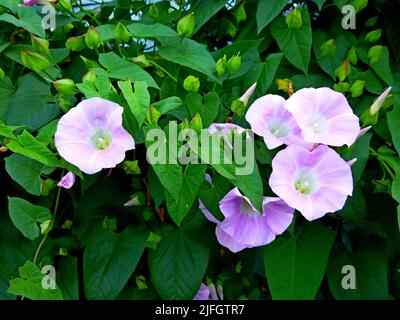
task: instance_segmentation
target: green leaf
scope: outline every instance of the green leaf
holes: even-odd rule
[[[159,51],[160,56],[165,59],[171,62],[193,69],[202,73],[212,78],[213,80],[218,81],[214,74],[214,66],[215,62],[213,58],[204,45],[187,38],[182,39],[180,38],[174,38],[172,39],[168,39],[168,41],[164,42]]]
[[[51,219],[51,214],[47,208],[33,205],[27,201],[23,199],[15,197],[8,197],[8,204],[9,214],[12,221],[16,227],[23,235],[31,240],[33,240],[38,237],[40,233],[37,223],[41,223],[47,220]]]
[[[149,233],[143,229],[139,228],[128,227],[121,233],[116,233],[104,230],[102,233],[97,232],[89,241],[86,246],[83,259],[84,269],[84,281],[86,297],[89,299],[115,299],[119,293],[123,288],[134,271],[144,250]]]
[[[329,229],[318,222],[314,222],[303,225],[299,235],[289,239],[281,237],[270,244],[264,247],[264,258],[265,270],[269,286],[273,299],[314,299],[319,288],[324,275],[328,260],[329,254],[335,238],[336,232]]]
[[[58,261],[57,276],[57,283],[61,290],[63,296],[65,300],[79,300],[79,291],[78,258],[71,255],[62,258]]]
[[[332,252],[327,270],[327,275],[329,287],[335,299],[344,300],[357,299],[374,300],[378,299],[383,300],[389,299],[388,286],[388,259],[386,246],[377,241],[371,241],[354,250],[352,254],[346,251],[340,247],[336,247]],[[342,285],[342,281],[347,282],[343,278],[350,273],[348,272],[341,273],[344,266],[350,266],[354,267],[355,273],[355,280],[356,288],[345,290]]]
[[[159,111],[161,115],[165,114],[176,109],[182,105],[182,101],[179,97],[173,96],[171,97],[169,97],[158,102],[153,103],[153,106]]]
[[[394,81],[392,73],[390,69],[389,58],[389,51],[387,47],[378,45],[370,48],[368,53],[369,63],[370,66],[377,75],[388,85],[392,85]]]
[[[12,84],[10,79],[7,77],[3,78],[5,79],[0,79],[0,120],[6,120],[8,111],[8,106],[12,97],[15,92],[15,90]]]
[[[26,261],[26,262],[23,266],[19,268],[20,277],[10,280],[10,286],[8,292],[15,295],[27,297],[28,299],[35,300],[62,300],[63,298],[62,294],[60,290],[56,285],[56,289],[46,289],[42,286],[42,282],[45,276],[37,266],[30,261]]]
[[[395,105],[392,111],[386,113],[387,121],[388,126],[391,134],[392,140],[398,154],[400,155],[400,107],[399,105]]]
[[[160,242],[155,250],[150,251],[149,256],[149,264],[152,281],[162,299],[171,300],[193,299],[199,288],[207,267],[209,258],[209,251],[207,247],[202,244],[196,239],[180,228],[179,230],[173,230],[163,236]]]
[[[399,203],[400,203],[400,175],[396,175],[396,176],[392,183],[391,192],[393,198]]]
[[[256,15],[257,27],[257,33],[260,33],[269,23],[273,21],[276,16],[279,15],[288,3],[288,1],[286,0],[277,0],[273,1],[269,0],[260,0],[258,3]]]
[[[197,2],[196,7],[195,5],[193,9],[195,20],[195,24],[194,33],[195,33],[209,20],[219,11],[224,7],[227,2],[227,0],[204,0]]]
[[[319,10],[321,10],[323,5],[326,1],[327,0],[311,0],[316,4],[317,4]]]
[[[203,102],[203,98],[200,94],[196,93],[188,93],[185,98],[185,105],[186,103],[191,118],[193,118],[198,112],[201,117],[202,123],[204,128],[208,128],[212,124],[216,118],[219,112],[220,101],[219,96],[215,91],[212,91],[207,93],[204,97],[204,104]]]
[[[148,86],[154,88],[159,89],[158,85],[151,76],[151,75],[137,65],[121,58],[116,54],[112,52],[107,53],[99,55],[99,61],[102,66],[108,70],[108,77],[121,80],[125,80],[129,79],[134,82],[139,81],[143,81],[147,82]]]
[[[298,29],[289,29],[284,19],[282,18],[277,19],[271,26],[271,33],[278,43],[279,47],[284,53],[286,58],[292,65],[301,70],[306,74],[308,73],[308,67],[311,55],[312,33],[309,14],[307,9],[301,9],[303,25]]]
[[[351,147],[347,149],[345,155],[344,153],[343,158],[347,161],[351,160],[355,158],[357,159],[356,163],[352,165],[351,169],[353,174],[354,181],[360,180],[363,173],[366,167],[367,162],[369,157],[369,152],[370,142],[373,134],[368,132],[362,137],[357,140]]]
[[[13,154],[5,159],[5,166],[6,170],[10,177],[20,185],[28,192],[34,195],[39,196],[41,195],[41,188],[43,181],[41,177],[42,174],[49,174],[54,170],[36,161],[21,155],[17,154]]]
[[[118,81],[118,85],[122,92],[124,97],[128,103],[129,106],[132,113],[135,117],[140,127],[143,123],[146,117],[147,111],[149,107],[150,103],[150,96],[148,91],[146,82],[142,81],[135,81],[134,86],[135,91],[133,93],[131,83],[128,79],[127,81]]]
[[[164,25],[159,23],[151,24],[134,23],[127,26],[127,27],[132,36],[139,39],[146,38],[153,38],[162,39],[168,37],[177,37],[177,33],[175,31]]]
[[[45,30],[42,26],[42,21],[41,17],[37,14],[35,9],[32,7],[23,6],[19,6],[16,10],[17,12],[18,18],[10,14],[6,13],[0,14],[0,21],[4,21],[12,24],[16,26],[27,30],[45,39]]]
[[[8,110],[5,122],[9,125],[15,125],[28,126],[33,129],[37,129],[54,119],[58,115],[60,111],[56,104],[50,92],[50,86],[38,78],[33,73],[29,73],[20,78],[19,86],[16,92],[11,98],[7,108]]]

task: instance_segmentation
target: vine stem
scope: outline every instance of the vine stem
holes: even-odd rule
[[[46,232],[39,245],[36,251],[33,259],[33,263],[36,265],[39,254],[44,244],[48,237],[49,233],[51,229],[54,224],[59,204],[60,196],[62,187],[58,187],[58,189],[56,199],[53,216],[50,223],[50,230],[46,231]],[[64,174],[64,169],[61,176],[62,178]]]
[[[178,82],[176,77],[175,77],[164,68],[155,62],[151,60],[148,60],[149,62],[157,68],[159,69],[172,79],[173,81],[177,83]]]

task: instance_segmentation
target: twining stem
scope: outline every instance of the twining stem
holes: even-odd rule
[[[148,60],[149,62],[157,68],[159,69],[172,79],[173,81],[177,83],[178,82],[176,77],[175,77],[171,74],[164,68],[155,62],[151,60]]]

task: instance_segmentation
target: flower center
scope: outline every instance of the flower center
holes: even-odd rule
[[[313,114],[315,115],[311,115],[308,119],[308,123],[311,128],[314,132],[315,133],[322,133],[327,131],[329,127],[328,121],[323,117],[324,116]]]
[[[107,131],[103,130],[99,130],[91,139],[91,140],[94,146],[97,150],[103,150],[107,148],[111,143],[112,142],[112,138],[111,134]]]
[[[278,138],[284,137],[288,135],[289,133],[289,129],[286,125],[286,124],[281,121],[283,120],[273,119],[269,124],[269,130],[272,134]]]
[[[296,190],[305,195],[310,195],[315,189],[316,185],[315,180],[309,173],[305,172],[304,172],[300,174],[300,175],[295,181],[294,185]]]
[[[242,199],[242,202],[240,208],[240,212],[247,215],[251,215],[260,214],[244,199]]]

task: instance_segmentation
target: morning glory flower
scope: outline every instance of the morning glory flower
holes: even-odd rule
[[[223,300],[223,294],[222,287],[219,287],[220,290],[217,291],[214,284],[212,283],[207,286],[206,284],[202,283],[199,289],[199,290],[193,299],[194,300]]]
[[[60,119],[55,136],[55,143],[58,151],[65,160],[73,164],[87,174],[93,174],[98,172],[105,168],[113,168],[125,159],[125,152],[135,148],[134,140],[131,136],[122,126],[122,118],[123,108],[114,102],[99,98],[91,98],[81,102],[75,107],[71,109]]]
[[[311,151],[303,147],[296,145],[291,145],[279,152],[272,161],[272,172],[269,179],[269,184],[273,192],[286,202],[289,206],[296,209],[309,221],[317,219],[330,212],[334,212],[342,209],[346,201],[347,197],[352,195],[353,187],[353,181],[350,166],[332,149],[324,145],[320,145]]]
[[[285,105],[288,110],[293,116],[301,130],[305,141],[312,143],[317,143],[335,146],[340,146],[344,145],[351,146],[355,141],[360,131],[359,121],[358,117],[354,114],[344,95],[329,88],[324,87],[319,89],[311,88],[305,88],[297,91],[287,100]]]
[[[375,115],[380,109],[383,103],[387,97],[390,92],[392,88],[390,87],[388,87],[374,102],[371,106],[370,109],[370,113],[371,115]]]
[[[273,149],[283,144],[290,144],[295,143],[303,145],[306,145],[302,138],[301,131],[292,115],[285,107],[285,99],[278,95],[273,95],[269,94],[255,100],[247,112],[245,118],[250,125],[253,132],[264,138],[264,141],[268,149]]]
[[[204,206],[200,206],[200,208],[207,219],[217,223],[216,234],[219,243],[235,253],[245,249],[265,245],[273,241],[276,236],[284,232],[290,224],[292,220],[294,210],[278,197],[263,197],[263,212],[261,213],[256,209],[248,198],[242,195],[238,189],[235,188],[226,194],[219,204],[221,211],[225,218],[222,222],[218,221]]]
[[[68,172],[60,181],[57,185],[59,187],[66,188],[64,189],[69,189],[74,185],[76,178],[75,174],[71,172]]]

